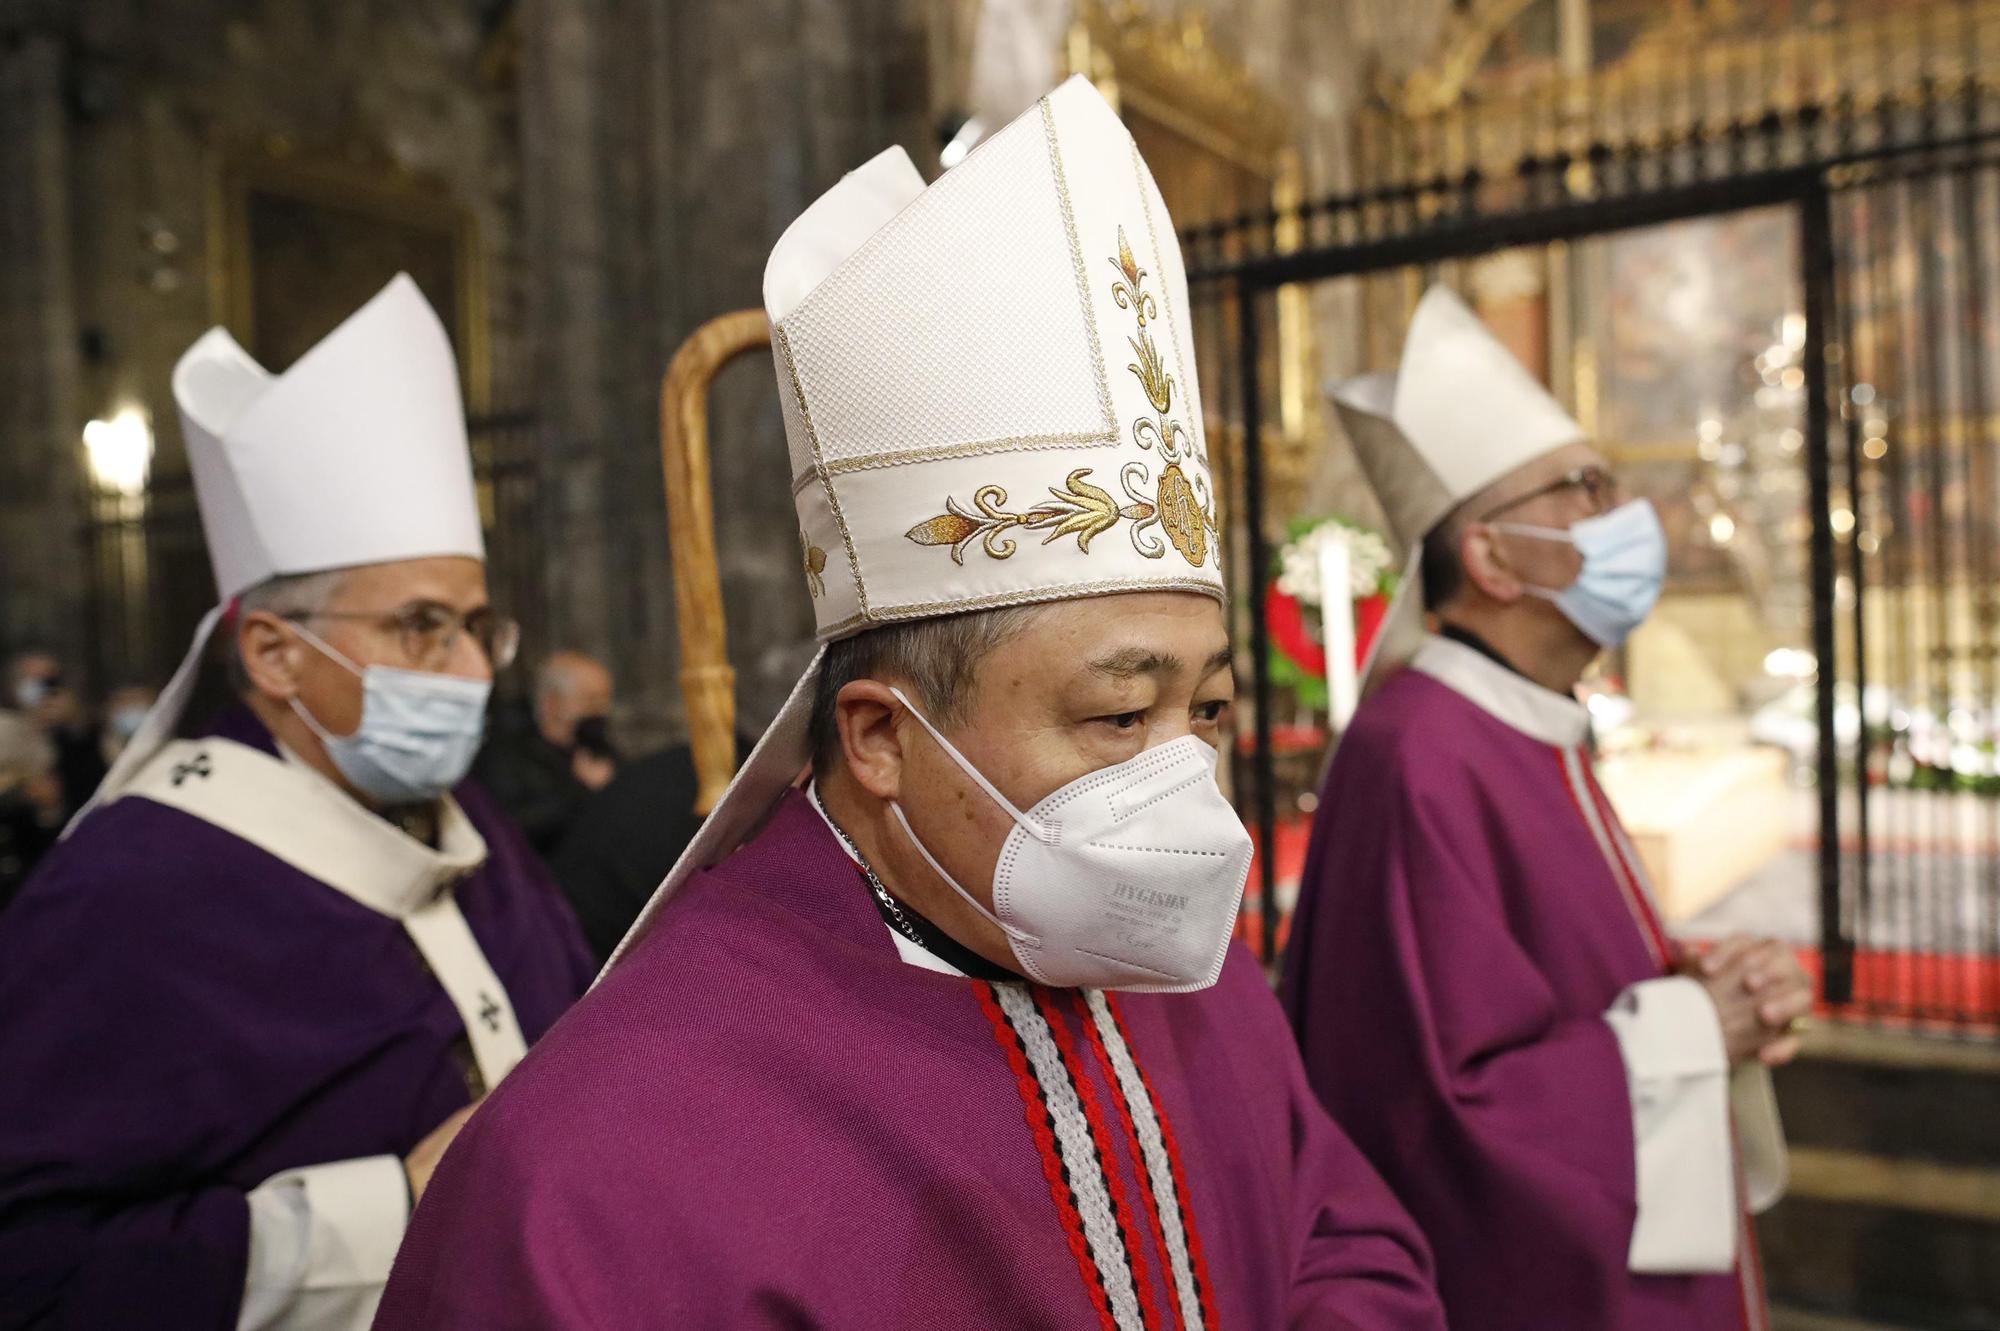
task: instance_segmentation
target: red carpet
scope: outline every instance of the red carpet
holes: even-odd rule
[[[1825,1015],[1937,1032],[2000,1032],[2000,958],[1990,956],[1866,950],[1854,954],[1854,1001],[1837,1007],[1821,1002],[1818,1009]],[[1821,975],[1821,952],[1813,946],[1797,949],[1801,964],[1818,980]]]

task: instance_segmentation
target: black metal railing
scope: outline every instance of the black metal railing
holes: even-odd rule
[[[1353,157],[1358,188],[1283,210],[1263,209],[1183,231],[1214,437],[1240,442],[1232,539],[1250,558],[1231,561],[1253,662],[1254,746],[1236,781],[1260,840],[1259,936],[1270,959],[1282,933],[1270,682],[1261,584],[1265,542],[1277,533],[1265,486],[1274,397],[1266,315],[1279,288],[1404,269],[1433,273],[1449,261],[1759,207],[1781,206],[1795,215],[1804,309],[1802,455],[1811,527],[1802,567],[1810,591],[1818,745],[1802,769],[1818,803],[1818,939],[1824,999],[1847,1012],[1989,1031],[2000,1026],[2000,230],[2000,3],[1942,3],[1841,29],[1702,51],[1429,113],[1382,108],[1363,114]]]

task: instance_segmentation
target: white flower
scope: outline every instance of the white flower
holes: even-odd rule
[[[1328,542],[1339,542],[1347,548],[1349,559],[1351,599],[1373,595],[1393,561],[1387,541],[1377,533],[1349,525],[1336,519],[1327,519],[1282,548],[1277,586],[1280,592],[1313,607],[1322,604],[1321,573],[1321,553]]]

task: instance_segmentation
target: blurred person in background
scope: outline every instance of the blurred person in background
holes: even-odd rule
[[[5,908],[43,853],[52,844],[61,825],[61,787],[55,771],[54,750],[40,730],[18,714],[0,710],[0,911]]]
[[[591,948],[600,963],[606,961],[703,823],[694,809],[698,783],[690,746],[677,744],[646,756],[623,761],[611,783],[582,802],[571,824],[549,854],[549,866],[569,898]],[[738,735],[737,754],[749,754],[755,741]]]
[[[158,698],[158,690],[144,685],[126,684],[113,689],[107,697],[102,710],[100,753],[108,770],[137,733]]]
[[[530,716],[505,715],[478,757],[474,774],[520,827],[536,850],[546,855],[563,839],[588,796],[608,785],[618,769],[618,755],[609,738],[609,720],[614,698],[613,676],[601,662],[577,650],[552,653],[536,673]]]
[[[0,1324],[182,1331],[366,1328],[412,1209],[468,1113],[584,989],[592,969],[572,915],[541,863],[491,801],[462,780],[480,741],[493,672],[512,660],[518,631],[487,604],[483,544],[454,356],[443,326],[410,279],[401,276],[281,375],[270,375],[218,328],[182,357],[173,380],[221,603],[202,622],[184,662],[91,801],[0,920],[0,1137]],[[215,627],[224,624],[236,701],[202,738],[172,738]]]
[[[59,657],[47,649],[35,648],[17,653],[10,662],[7,696],[12,705],[42,733],[53,747],[64,818],[72,816],[89,798],[108,768],[100,749],[100,736]]]

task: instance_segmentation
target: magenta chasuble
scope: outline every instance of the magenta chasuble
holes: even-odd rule
[[[1754,1249],[1744,1226],[1734,1273],[1638,1276],[1627,1271],[1637,1208],[1634,1115],[1621,1048],[1603,1014],[1628,987],[1669,973],[1675,952],[1652,907],[1639,861],[1590,769],[1583,708],[1529,683],[1465,645],[1433,638],[1414,666],[1400,670],[1363,703],[1341,743],[1322,794],[1281,990],[1314,1089],[1420,1223],[1435,1252],[1441,1294],[1453,1326],[1500,1331],[1762,1331],[1764,1314]]]
[[[1124,995],[989,982],[918,968],[901,960],[856,868],[802,793],[790,793],[750,844],[688,882],[656,927],[505,1081],[453,1147],[416,1214],[376,1324],[384,1331],[772,1327],[1087,1329],[1296,1327],[1378,1331],[1442,1327],[1423,1242],[1378,1178],[1311,1097],[1275,999],[1246,955],[1233,955],[1214,989],[1187,995]]]

